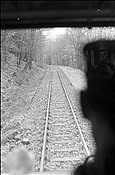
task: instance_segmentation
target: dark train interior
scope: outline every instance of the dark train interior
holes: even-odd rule
[[[86,27],[90,28],[94,26],[114,26],[115,24],[115,12],[114,10],[115,6],[115,2],[113,1],[82,1],[84,2],[79,1],[75,2],[76,1],[63,1],[65,2],[59,1],[8,1],[1,1],[1,27],[4,28],[17,28],[40,27],[60,27],[58,26],[65,27]]]

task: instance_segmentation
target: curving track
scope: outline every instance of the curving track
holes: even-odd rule
[[[57,70],[53,68],[51,77],[49,85],[49,90],[47,107],[46,118],[44,134],[42,151],[41,158],[40,171],[56,170],[65,169],[69,169],[73,168],[74,165],[77,166],[83,162],[86,157],[90,155],[88,148],[83,135],[80,127],[75,115],[72,105],[61,77]]]

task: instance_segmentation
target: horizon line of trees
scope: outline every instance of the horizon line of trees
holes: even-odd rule
[[[17,68],[21,68],[23,72],[24,71],[28,70],[26,69],[31,69],[33,60],[39,67],[43,68],[45,64],[46,65],[59,65],[68,66],[79,69],[83,71],[84,71],[86,66],[82,50],[86,43],[90,42],[94,40],[103,39],[115,39],[115,28],[113,27],[100,27],[98,28],[94,28],[90,29],[86,28],[66,28],[66,30],[65,34],[59,36],[54,40],[51,38],[44,35],[44,30],[48,31],[52,30],[50,28],[46,29],[28,29],[6,30],[2,30],[1,33],[1,53],[2,57],[1,58],[2,66],[6,64],[10,61],[11,61],[9,58],[9,54],[12,53],[15,57],[16,64]]]

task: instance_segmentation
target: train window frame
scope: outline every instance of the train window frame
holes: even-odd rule
[[[48,27],[76,27],[74,28],[81,27],[85,27],[89,29],[92,29],[92,27],[103,27],[108,26],[106,27],[113,26],[114,26],[114,18],[100,18],[100,19],[93,17],[95,18],[90,18],[89,16],[86,18],[69,18],[69,16],[64,20],[62,14],[62,18],[56,20],[56,22],[54,22],[54,19],[49,19],[47,23],[46,19],[45,18],[45,22],[42,22],[43,19],[39,19],[38,22],[38,26],[37,24],[37,20],[33,20],[33,23],[32,20],[31,19],[26,21],[25,19],[24,23],[25,22],[29,21],[29,24],[27,26],[28,30],[29,28],[33,28],[38,27],[38,29]],[[22,24],[21,21],[19,17],[14,20],[10,19],[8,22],[8,25],[6,22],[8,21],[3,20],[2,27],[3,31],[5,28],[6,30],[15,29],[25,29],[26,27],[26,23],[25,25],[22,20]],[[96,15],[97,13],[101,13],[100,9],[96,10]],[[91,60],[92,62],[94,65],[95,60]],[[99,53],[99,54],[104,51],[102,49]],[[91,54],[92,55],[94,55],[93,50]],[[31,25],[30,22],[31,22],[32,22]],[[38,172],[37,172],[38,174],[40,173]],[[34,23],[35,21],[35,25]],[[56,23],[57,21],[57,25]],[[59,13],[58,14],[59,16]]]

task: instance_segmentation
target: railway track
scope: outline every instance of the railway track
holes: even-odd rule
[[[86,157],[90,155],[89,148],[89,142],[86,142],[86,137],[83,133],[89,134],[89,132],[83,132],[82,126],[80,126],[83,121],[79,121],[80,116],[78,108],[80,108],[77,101],[77,110],[75,110],[76,103],[75,105],[76,98],[75,91],[71,85],[65,74],[58,67],[58,69],[52,66],[51,65],[50,69],[40,87],[41,87],[38,93],[37,91],[32,101],[31,108],[28,109],[27,122],[26,119],[23,123],[23,128],[27,128],[27,133],[26,130],[22,133],[20,131],[18,134],[18,139],[20,138],[20,141],[18,141],[18,146],[22,145],[23,138],[21,139],[22,136],[25,138],[28,138],[29,143],[25,146],[29,149],[32,149],[35,155],[35,162],[33,170],[39,174],[39,171],[44,173],[53,172],[57,172],[59,169],[59,172],[64,171],[61,173],[69,173],[68,169],[69,170],[73,169],[73,168],[78,166],[83,163]],[[24,132],[25,135],[23,136]],[[38,102],[39,99],[39,104]]]
[[[88,155],[89,157],[90,153],[86,143],[80,127],[75,115],[71,102],[68,95],[64,84],[60,75],[57,71],[56,69],[52,69],[53,73],[52,72],[51,79],[49,85],[49,89],[47,107],[45,126],[43,141],[42,152],[41,157],[40,172],[52,170],[67,170],[71,169],[75,166],[77,166],[83,162]]]

